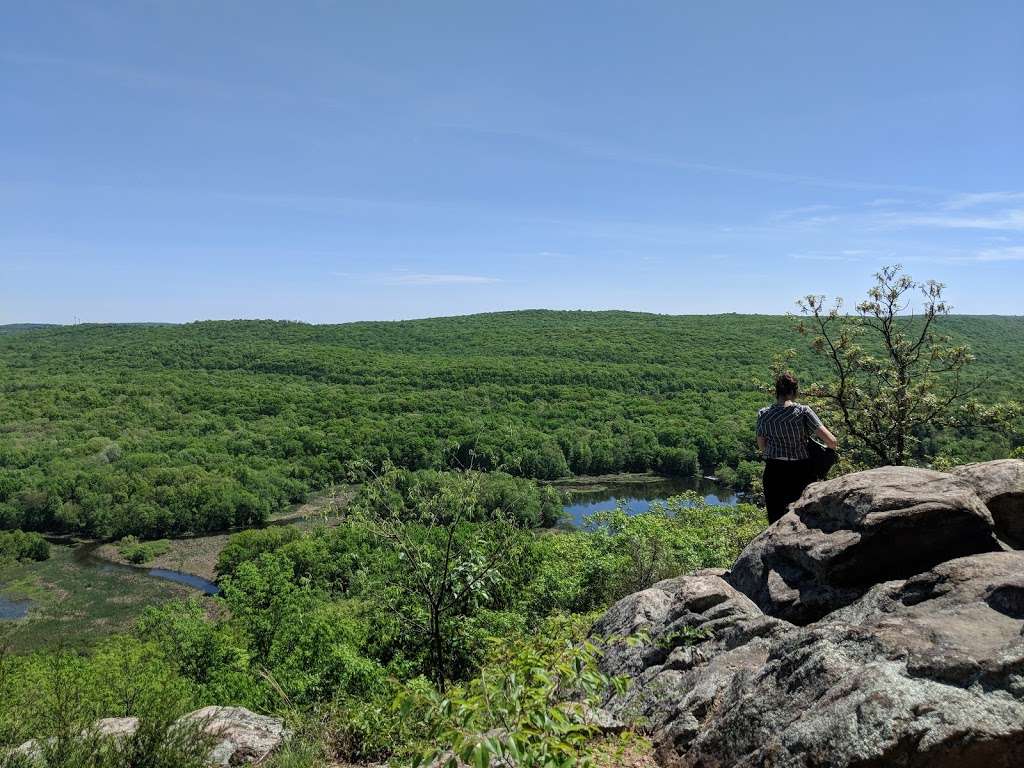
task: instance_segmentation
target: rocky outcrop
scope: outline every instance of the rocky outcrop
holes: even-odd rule
[[[804,625],[856,600],[876,583],[910,576],[952,558],[1001,549],[993,530],[992,516],[969,484],[951,475],[907,467],[885,467],[812,484],[786,515],[749,545],[726,577],[728,581],[767,613]]]
[[[212,764],[225,766],[259,762],[276,749],[290,734],[280,719],[256,714],[244,708],[209,706],[183,716],[177,723],[184,725],[198,726],[202,732],[214,738],[215,744],[209,755]]]
[[[1003,551],[994,542],[992,516],[964,480],[939,473],[886,468],[813,485],[793,510],[749,546],[732,570],[723,577],[710,571],[672,579],[619,601],[595,627],[595,633],[619,637],[635,627],[647,633],[638,645],[612,641],[604,668],[634,678],[629,690],[604,705],[613,716],[640,723],[649,731],[662,765],[695,768],[771,766],[775,768],[1007,768],[1024,765],[1024,552]],[[784,591],[770,591],[781,570],[790,581]],[[873,581],[849,575],[860,564]],[[914,541],[926,552],[900,552]],[[787,567],[791,561],[800,564],[799,579]]]
[[[279,747],[291,734],[280,719],[256,714],[245,708],[210,706],[185,715],[177,720],[170,728],[196,729],[211,738],[213,743],[208,760],[211,765],[234,766],[261,762]],[[134,717],[100,719],[93,725],[91,733],[83,733],[83,737],[91,735],[107,738],[119,743],[131,738],[139,728],[139,719]],[[37,740],[31,740],[14,749],[12,753],[34,759],[41,756],[41,748]],[[194,729],[186,732],[192,734]]]
[[[1024,547],[1024,460],[1008,459],[967,465],[953,469],[952,474],[967,482],[987,507],[992,515],[997,535],[1008,544],[1017,549]]]
[[[762,613],[750,600],[722,579],[723,571],[703,570],[690,575],[662,581],[647,589],[629,596],[615,604],[595,625],[595,632],[606,638],[628,638],[643,634],[657,638],[659,642],[648,644],[615,643],[607,650],[604,660],[605,670],[614,675],[634,675],[665,660],[673,649],[672,639],[680,643],[686,638],[725,629],[744,619],[759,617]]]

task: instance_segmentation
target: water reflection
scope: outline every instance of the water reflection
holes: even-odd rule
[[[708,504],[733,506],[741,500],[734,490],[713,481],[697,478],[666,478],[645,482],[614,482],[593,490],[575,489],[571,492],[571,501],[562,508],[567,514],[567,524],[576,527],[582,526],[585,517],[595,512],[614,509],[621,501],[631,515],[646,512],[654,502],[662,502],[671,496],[687,491],[694,491],[701,495]]]
[[[14,600],[0,596],[0,620],[18,620],[26,617],[31,604],[31,600]]]

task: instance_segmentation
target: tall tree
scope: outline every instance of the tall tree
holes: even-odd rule
[[[426,643],[428,674],[439,688],[463,671],[458,669],[453,646],[461,622],[478,608],[491,603],[493,591],[501,587],[504,567],[521,555],[523,540],[513,509],[516,499],[501,507],[487,510],[487,519],[480,523],[481,474],[472,470],[441,475],[439,484],[414,484],[409,490],[408,507],[399,500],[398,482],[402,474],[390,467],[366,486],[354,512],[383,543],[397,551],[401,566],[388,575],[398,599],[386,602]]]
[[[933,280],[917,283],[898,265],[885,267],[875,275],[875,282],[852,314],[844,312],[841,297],[828,306],[824,295],[809,295],[797,302],[803,316],[796,329],[810,340],[811,348],[827,362],[831,376],[807,390],[837,417],[859,460],[874,464],[901,465],[912,459],[922,434],[947,427],[967,428],[1000,421],[1006,412],[983,407],[971,397],[980,384],[966,382],[962,372],[975,359],[967,345],[954,343],[950,337],[936,331],[941,319],[950,313],[951,307],[943,298],[944,285]]]

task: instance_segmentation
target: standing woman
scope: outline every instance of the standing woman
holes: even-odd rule
[[[769,523],[773,523],[784,515],[789,505],[798,499],[813,477],[813,469],[808,455],[807,441],[810,436],[818,436],[830,449],[837,449],[837,441],[810,407],[796,402],[798,394],[798,382],[791,373],[783,373],[775,381],[776,404],[761,409],[758,413],[756,432],[758,445],[765,459],[763,485]]]

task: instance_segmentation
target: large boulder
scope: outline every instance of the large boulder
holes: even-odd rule
[[[696,728],[698,722],[689,712],[706,710],[740,670],[752,672],[765,664],[769,639],[794,628],[786,622],[764,616],[755,605],[721,578],[722,571],[707,570],[663,581],[619,601],[596,623],[592,634],[610,642],[600,663],[605,674],[630,676],[634,681],[624,695],[611,697],[604,708],[617,719],[642,720],[653,730]]]
[[[790,511],[748,545],[726,577],[729,583],[748,596],[767,614],[805,625],[855,601],[877,583],[906,578],[952,558],[1001,549],[988,509],[965,480],[935,471],[905,467],[882,467],[810,485]]]
[[[730,625],[741,619],[759,617],[761,612],[756,605],[721,578],[724,571],[704,570],[688,575],[661,581],[649,588],[625,597],[610,608],[594,626],[592,633],[608,642],[602,663],[605,673],[615,675],[635,675],[664,661],[673,648],[673,638],[680,641]]]
[[[793,627],[768,617],[738,619],[698,644],[674,649],[665,661],[640,673],[629,693],[608,703],[615,713],[640,715],[648,725],[661,765],[691,768],[723,768],[727,766],[789,768],[1007,768],[1024,765],[1024,553],[999,552],[958,559],[909,579],[880,584],[852,605],[806,627]]]
[[[968,483],[987,507],[992,515],[997,535],[1009,545],[1017,549],[1024,549],[1024,459],[1007,459],[966,465],[952,469],[952,474]]]
[[[207,706],[184,716],[176,722],[182,725],[198,726],[201,731],[215,739],[209,758],[211,764],[224,766],[261,762],[291,735],[279,718],[259,715],[241,707]]]

